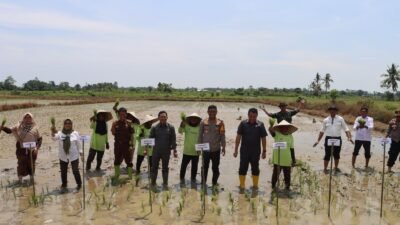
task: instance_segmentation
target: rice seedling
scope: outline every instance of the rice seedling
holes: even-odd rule
[[[186,119],[186,114],[183,112],[181,112],[180,115],[181,121],[185,121]]]
[[[217,207],[216,212],[218,216],[220,216],[222,212],[222,208],[221,207]]]
[[[160,205],[159,210],[159,216],[161,216],[163,212],[162,211],[162,207]]]
[[[53,117],[51,117],[50,120],[52,127],[53,128],[55,128],[55,118]]]
[[[256,213],[257,209],[257,206],[255,200],[251,200],[250,205],[251,205],[251,209],[253,213]]]
[[[269,122],[270,127],[273,127],[276,122],[277,121],[273,118],[271,118],[270,117]]]
[[[141,206],[142,212],[146,211],[145,210],[145,208],[143,200],[142,199]]]
[[[8,119],[4,118],[3,119],[1,123],[2,128],[5,124],[6,124],[7,120]]]

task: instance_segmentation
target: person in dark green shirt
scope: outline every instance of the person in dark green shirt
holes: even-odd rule
[[[300,112],[300,110],[301,106],[305,103],[303,101],[299,102],[299,106],[295,110],[289,111],[288,112],[287,107],[288,106],[286,103],[282,102],[279,104],[280,111],[276,113],[270,113],[266,110],[264,106],[259,107],[270,117],[271,117],[278,120],[276,121],[279,123],[284,120],[285,120],[290,123],[292,123],[292,117],[296,115],[296,114]]]
[[[135,137],[136,143],[137,155],[136,170],[136,174],[140,174],[141,167],[142,163],[147,155],[149,156],[149,164],[150,168],[148,169],[151,169],[152,153],[152,148],[150,148],[146,149],[144,145],[143,147],[141,144],[142,139],[149,138],[152,125],[157,121],[158,121],[158,118],[150,115],[146,115],[145,122],[137,128],[137,132]]]
[[[105,149],[109,149],[107,121],[112,120],[112,113],[102,110],[97,110],[99,111],[95,111],[95,115],[89,119],[91,122],[90,127],[93,131],[91,136],[91,140],[89,154],[87,160],[86,166],[86,170],[91,170],[91,165],[97,154],[97,160],[96,171],[100,171],[101,169],[102,160],[104,155]]]
[[[184,134],[184,148],[183,155],[180,172],[180,178],[181,184],[184,184],[184,180],[187,167],[191,161],[191,182],[196,184],[196,178],[198,167],[199,157],[199,153],[196,151],[195,146],[197,142],[200,130],[200,123],[202,119],[198,114],[194,113],[187,117],[183,119],[178,130],[180,134]]]

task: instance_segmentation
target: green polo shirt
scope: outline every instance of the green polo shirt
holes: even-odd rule
[[[200,126],[193,127],[189,125],[185,125],[185,127],[180,127],[178,131],[179,131],[180,134],[185,134],[184,139],[184,149],[183,154],[186,155],[193,156],[197,156],[199,155],[195,148],[195,146],[197,143],[200,131]]]

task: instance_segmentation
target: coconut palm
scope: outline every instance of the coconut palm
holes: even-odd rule
[[[325,92],[328,93],[328,91],[330,88],[331,84],[333,81],[333,79],[332,79],[330,74],[328,72],[323,79],[323,81],[325,88]]]
[[[313,95],[320,96],[321,89],[322,83],[322,79],[319,73],[317,73],[314,79],[314,81],[310,84],[310,88],[314,93],[315,94]]]
[[[398,83],[396,82],[400,81],[400,75],[398,69],[399,66],[394,64],[393,64],[389,67],[388,65],[387,73],[381,75],[384,79],[381,83],[381,87],[389,89],[391,89],[394,95],[398,88]]]

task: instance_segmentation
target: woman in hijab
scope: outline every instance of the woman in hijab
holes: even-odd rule
[[[91,143],[86,165],[86,170],[91,170],[91,164],[96,156],[97,163],[96,167],[96,171],[100,171],[101,169],[102,160],[104,155],[105,149],[109,149],[107,121],[112,120],[112,114],[102,110],[98,110],[95,114],[91,119],[91,123],[90,127],[93,131],[91,138]]]
[[[51,128],[53,140],[58,141],[59,149],[59,155],[61,174],[62,185],[61,186],[61,193],[67,193],[67,176],[68,164],[71,163],[73,173],[77,186],[74,192],[78,192],[81,188],[82,182],[80,173],[79,168],[79,156],[83,157],[82,156],[82,149],[80,143],[80,138],[79,133],[73,130],[73,125],[71,119],[65,119],[62,131],[57,131],[54,126]]]
[[[24,177],[30,174],[31,182],[33,173],[34,175],[36,158],[42,142],[42,137],[41,137],[37,126],[35,122],[31,113],[25,113],[21,122],[16,125],[10,128],[0,125],[0,130],[1,130],[9,134],[13,134],[16,139],[16,154],[18,162],[17,172],[19,181],[21,184],[23,176]],[[23,144],[27,142],[35,142],[37,147],[28,149],[24,148]]]

